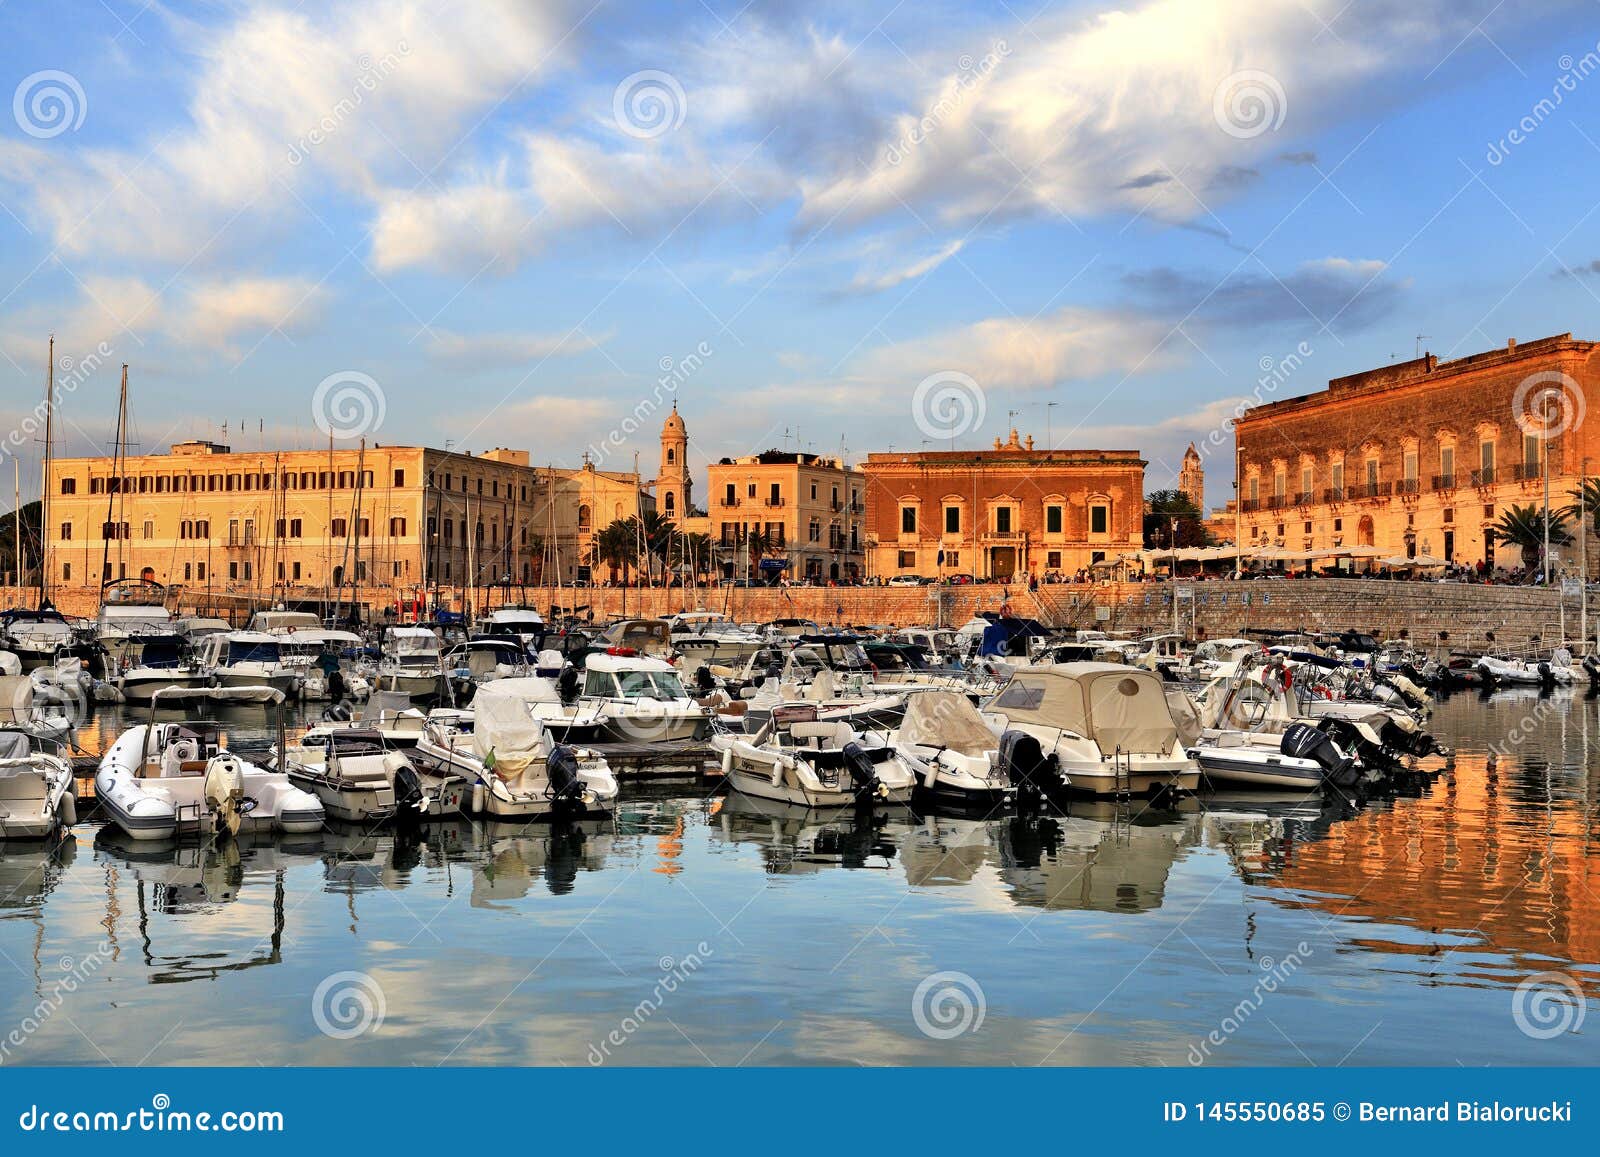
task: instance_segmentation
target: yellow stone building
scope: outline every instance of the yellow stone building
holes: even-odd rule
[[[175,443],[167,453],[125,457],[119,466],[109,457],[54,459],[47,484],[46,533],[50,586],[98,588],[104,581],[141,577],[192,591],[288,600],[352,596],[377,605],[422,598],[432,589],[539,582],[545,576],[571,582],[590,561],[596,527],[652,503],[631,474],[531,467],[525,450],[494,449],[479,455],[412,446],[342,447],[331,450],[238,451],[210,440]]]
[[[723,577],[759,577],[764,560],[772,572],[781,561],[786,578],[817,581],[859,581],[864,575],[864,478],[860,471],[847,467],[841,459],[775,449],[748,456],[723,459],[709,466],[706,518]],[[755,533],[766,546],[765,559],[750,556],[743,547]]]

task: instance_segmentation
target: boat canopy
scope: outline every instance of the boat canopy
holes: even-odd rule
[[[997,738],[984,722],[982,716],[965,695],[948,691],[927,691],[910,696],[897,735],[898,742],[929,747],[942,747],[962,755],[977,756],[998,748]]]
[[[631,672],[676,673],[675,669],[664,660],[646,655],[613,655],[605,653],[595,653],[587,657],[586,668],[591,671],[612,673]]]
[[[1095,663],[1071,663],[1019,670],[989,705],[991,710],[1005,715],[1010,723],[1059,728],[1095,741],[1105,751],[1119,750],[1126,753],[1164,753],[1170,751],[1176,739],[1176,728],[1167,704],[1161,679],[1150,671],[1123,665]]]
[[[20,730],[0,730],[0,777],[18,773],[31,764],[32,744],[28,734]]]

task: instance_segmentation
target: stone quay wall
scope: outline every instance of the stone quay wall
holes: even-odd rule
[[[1564,603],[1566,638],[1579,638],[1579,597],[1539,588],[1349,579],[1179,582],[1179,627],[1189,638],[1235,636],[1249,629],[1365,630],[1386,639],[1404,632],[1420,647],[1485,648],[1492,630],[1498,649],[1525,650],[1536,635],[1546,649],[1561,635]],[[623,615],[651,617],[693,608],[724,612],[742,622],[789,617],[810,618],[823,625],[960,625],[981,610],[996,610],[1007,600],[1015,614],[1035,616],[1055,627],[1148,632],[1173,629],[1172,583],[1049,584],[1032,593],[1022,586],[974,585],[964,587],[723,589],[513,589],[513,599],[547,612],[553,607],[592,613],[599,623]],[[91,588],[65,588],[51,593],[59,609],[70,615],[94,616],[99,591]],[[0,588],[0,608],[33,605],[32,589]],[[1589,592],[1589,638],[1600,628],[1600,598]],[[249,603],[241,597],[231,618],[242,626],[248,616]],[[380,611],[389,596],[382,591],[362,596]],[[445,602],[459,608],[465,601],[458,591]],[[485,606],[501,605],[500,591]]]

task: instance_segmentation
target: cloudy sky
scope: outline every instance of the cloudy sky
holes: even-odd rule
[[[1445,357],[1561,331],[1600,336],[1600,10],[1593,3],[1500,5],[1484,0],[1164,0],[1126,3],[883,3],[361,0],[335,4],[11,2],[0,47],[0,88],[14,95],[0,123],[0,417],[12,432],[43,390],[47,335],[56,334],[66,447],[81,453],[109,440],[119,364],[130,362],[135,438],[146,451],[187,436],[305,446],[362,432],[382,442],[529,447],[536,460],[575,465],[590,446],[613,467],[654,469],[662,410],[677,398],[699,461],[778,445],[830,452],[986,444],[1012,424],[1063,446],[1143,449],[1151,488],[1169,484],[1189,440],[1213,447],[1209,500],[1228,498],[1230,450],[1218,432],[1240,398],[1291,394],[1425,348]],[[26,435],[5,440],[27,471],[39,447]]]

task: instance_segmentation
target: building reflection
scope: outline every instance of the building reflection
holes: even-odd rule
[[[1274,903],[1338,918],[1346,941],[1370,950],[1413,957],[1443,956],[1456,946],[1501,962],[1492,967],[1476,964],[1464,983],[1516,983],[1559,962],[1600,963],[1600,874],[1595,816],[1582,768],[1556,765],[1535,752],[1495,758],[1481,754],[1459,756],[1454,770],[1418,798],[1393,801],[1346,814],[1330,804],[1313,816],[1244,811],[1218,812],[1207,818],[1208,840],[1226,849],[1245,882],[1263,888]],[[1409,927],[1425,934],[1422,938],[1358,931],[1370,924]],[[1577,976],[1600,995],[1600,978]]]

